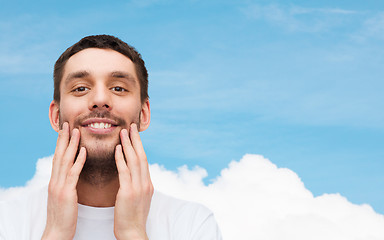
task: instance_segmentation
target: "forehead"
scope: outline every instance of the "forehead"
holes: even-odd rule
[[[135,68],[134,63],[126,56],[116,51],[110,49],[88,48],[77,53],[70,57],[67,61],[65,65],[62,79],[65,80],[68,75],[77,72],[85,71],[90,73],[91,75],[98,76],[109,75],[114,72],[125,72],[130,74],[137,82],[138,79]]]

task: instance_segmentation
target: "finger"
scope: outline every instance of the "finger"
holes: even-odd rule
[[[141,172],[141,176],[143,181],[144,181],[150,178],[149,171],[148,163],[147,159],[143,146],[138,130],[137,125],[133,123],[130,128],[130,138],[132,142],[133,147],[139,159],[139,161]]]
[[[120,187],[125,188],[131,181],[131,174],[129,169],[125,161],[123,152],[122,151],[122,147],[120,144],[116,146],[115,153],[115,158],[117,169],[118,170]]]
[[[72,136],[69,143],[60,165],[59,176],[59,180],[65,180],[69,170],[73,166],[77,151],[80,137],[80,133],[78,129],[74,128],[72,132]]]
[[[137,125],[134,123],[132,123],[130,127],[130,138],[132,142],[133,147],[137,155],[141,158],[146,158],[146,156],[142,143],[138,130]]]
[[[135,185],[140,183],[141,179],[141,175],[140,164],[137,156],[132,145],[131,140],[128,135],[128,131],[125,129],[123,129],[120,134],[121,138],[122,148],[123,146],[123,151],[125,156],[126,164],[130,170],[131,176],[132,181],[136,183]]]
[[[81,148],[75,162],[69,172],[67,180],[70,187],[72,188],[76,188],[77,183],[81,172],[86,160],[86,149],[83,147],[81,147]]]
[[[69,126],[68,122],[64,122],[60,131],[59,129],[59,133],[57,141],[56,149],[60,151],[60,149],[63,149],[67,145],[69,141]],[[61,152],[63,152],[65,151],[65,148],[64,149],[64,151]]]
[[[72,166],[74,162],[75,157],[78,150],[79,143],[80,137],[80,131],[76,128],[72,130],[72,135],[70,141],[63,158],[63,164],[66,165]]]
[[[55,151],[52,168],[52,177],[54,178],[59,175],[60,166],[63,156],[67,148],[69,141],[69,126],[67,122],[64,122],[62,128],[59,132]]]

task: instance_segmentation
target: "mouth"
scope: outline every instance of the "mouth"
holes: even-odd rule
[[[84,121],[81,125],[83,128],[92,133],[97,134],[107,134],[113,132],[116,128],[118,126],[116,121],[110,119],[102,118],[92,118]]]
[[[89,127],[97,129],[107,129],[112,127],[113,126],[109,123],[100,122],[99,124],[99,122],[95,122],[95,123],[88,124],[87,127]]]

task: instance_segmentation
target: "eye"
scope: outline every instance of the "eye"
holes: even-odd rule
[[[121,87],[112,87],[111,89],[114,91],[120,92],[124,92],[127,91],[127,90]]]
[[[83,92],[89,89],[86,87],[78,87],[76,88],[72,91],[77,92]]]

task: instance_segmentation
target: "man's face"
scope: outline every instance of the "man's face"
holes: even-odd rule
[[[90,48],[81,51],[69,58],[65,66],[60,87],[61,96],[59,106],[56,102],[51,102],[50,115],[52,126],[58,130],[64,122],[68,122],[71,130],[77,127],[80,131],[80,146],[84,146],[87,151],[87,159],[108,158],[112,158],[114,164],[114,154],[115,146],[120,143],[119,134],[122,128],[129,129],[130,123],[136,123],[139,127],[141,124],[141,130],[145,130],[149,124],[150,115],[148,99],[144,104],[141,104],[140,95],[140,86],[133,62],[127,57],[116,51],[105,49]]]

